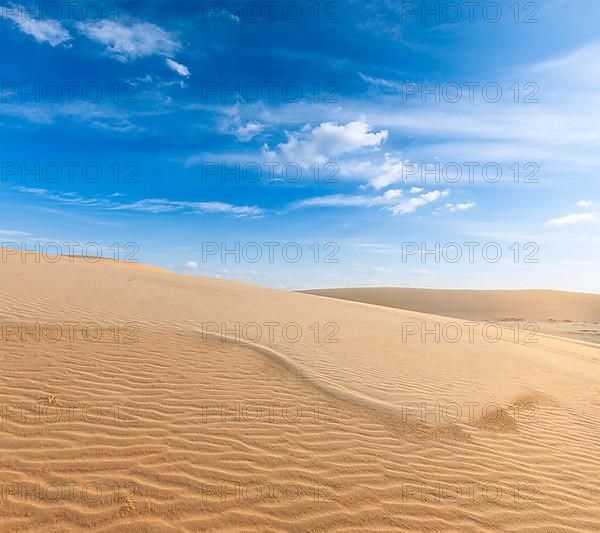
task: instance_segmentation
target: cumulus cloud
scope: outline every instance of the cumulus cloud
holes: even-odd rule
[[[190,77],[191,73],[188,67],[169,58],[167,58],[166,63],[168,67],[180,75],[184,77]]]
[[[339,124],[332,122],[325,122],[316,127],[306,126],[296,133],[286,133],[287,141],[278,145],[274,150],[270,150],[268,146],[264,146],[265,155],[271,160],[284,160],[306,166],[316,163],[325,163],[333,160],[337,157],[363,148],[377,148],[388,139],[388,130],[383,130],[376,132],[370,132],[371,128],[368,123],[362,120],[343,124]]]
[[[26,11],[24,7],[16,4],[8,4],[8,9],[3,9],[3,15],[10,20],[19,28],[21,32],[31,36],[40,44],[47,43],[55,47],[72,39],[71,35],[58,21],[50,20],[39,20],[30,16]]]
[[[583,208],[590,208],[593,204],[593,202],[588,200],[581,200],[577,202],[577,206]]]
[[[600,222],[600,213],[592,212],[588,212],[586,213],[578,213],[566,215],[566,216],[553,219],[547,221],[545,225],[552,226],[560,227],[577,224],[586,223],[596,223]]]
[[[194,261],[188,261],[183,264],[183,268],[190,269],[197,269],[198,267],[198,263]]]
[[[76,27],[84,35],[91,40],[105,46],[106,52],[120,61],[125,62],[143,57],[155,55],[171,56],[181,47],[178,41],[170,34],[155,24],[144,22],[128,25],[106,20],[102,20],[94,23],[77,23]]]

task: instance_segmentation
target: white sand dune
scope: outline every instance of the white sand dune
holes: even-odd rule
[[[463,530],[594,530],[600,518],[597,481],[600,473],[598,408],[600,351],[595,345],[542,336],[533,339],[509,329],[488,331],[485,324],[463,324],[445,317],[295,293],[287,293],[221,280],[176,275],[158,270],[108,262],[91,263],[78,259],[36,263],[29,254],[25,263],[14,257],[1,266],[0,313],[3,325],[3,349],[0,397],[3,404],[2,458],[0,468],[6,495],[0,510],[4,530],[78,530],[91,527],[101,530],[161,531],[246,530],[266,531]],[[68,495],[54,498],[46,488],[71,484],[96,488],[96,496]],[[56,343],[49,332],[59,327],[64,334]],[[21,482],[31,491],[27,499],[16,489]],[[36,339],[36,323],[49,327]],[[91,342],[97,329],[105,334],[101,341]],[[73,335],[66,339],[67,323]]]

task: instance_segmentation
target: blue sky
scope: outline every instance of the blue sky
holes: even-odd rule
[[[597,89],[600,78],[600,7],[595,1],[489,2],[471,8],[460,2],[350,2],[166,2],[122,3],[82,2],[71,8],[60,2],[0,4],[2,51],[0,99],[0,236],[3,242],[47,249],[50,243],[96,243],[110,256],[116,248],[138,260],[192,275],[211,275],[286,289],[345,286],[410,286],[458,288],[548,288],[599,292],[600,226],[600,100]]]

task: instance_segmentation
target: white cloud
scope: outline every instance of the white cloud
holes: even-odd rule
[[[249,141],[264,130],[264,125],[258,122],[253,121],[249,121],[244,125],[240,125],[233,131],[238,140],[246,142]]]
[[[477,204],[474,202],[469,202],[467,203],[462,203],[456,204],[448,203],[446,206],[450,212],[463,211],[469,210],[474,208]]]
[[[167,57],[166,62],[167,66],[171,69],[176,72],[180,75],[184,77],[188,77],[192,74],[191,73],[188,67],[173,60]]]
[[[433,272],[429,270],[425,269],[418,269],[413,271],[412,271],[408,274],[415,276],[429,276],[433,274]]]
[[[391,272],[391,270],[385,267],[381,267],[375,266],[374,267],[370,267],[369,270],[371,272],[380,273],[384,273]]]
[[[65,117],[87,123],[95,128],[121,132],[139,129],[130,121],[128,113],[104,104],[96,104],[89,102],[75,101],[70,103],[47,105],[43,103],[37,103],[31,102],[16,104],[9,103],[0,105],[0,115],[10,116],[37,124],[52,124],[56,119]]]
[[[241,115],[242,111],[240,104],[238,103],[231,108],[225,111],[226,116],[219,126],[219,132],[235,136],[240,142],[248,142],[264,131],[265,127],[262,123],[251,120],[244,122]]]
[[[552,226],[562,227],[564,226],[583,223],[596,223],[600,222],[600,213],[592,212],[587,213],[582,213],[572,214],[562,217],[554,219],[548,220],[545,225]]]
[[[384,156],[384,160],[379,165],[376,176],[369,181],[372,186],[377,189],[383,188],[401,180],[402,180],[405,170],[404,163],[400,160],[387,153]]]
[[[55,201],[67,204],[82,206],[105,207],[109,207],[113,204],[111,201],[104,198],[85,198],[74,192],[51,191],[41,188],[19,186],[15,189],[21,192],[31,194],[48,200]]]
[[[79,31],[91,40],[106,46],[106,51],[120,61],[125,62],[130,60],[153,55],[171,56],[180,48],[180,44],[173,36],[156,25],[144,22],[127,25],[118,23],[108,20],[103,20],[93,23],[77,23],[76,26]]]
[[[183,201],[176,201],[165,199],[145,199],[127,204],[118,202],[111,199],[99,197],[93,198],[85,198],[76,193],[54,192],[44,189],[18,186],[16,189],[22,192],[31,194],[49,200],[73,205],[90,207],[103,208],[115,211],[122,211],[126,210],[150,213],[154,214],[184,212],[197,214],[214,213],[232,215],[237,217],[258,216],[265,214],[265,210],[256,206],[240,206],[218,201],[201,202]],[[108,198],[114,198],[111,194]]]
[[[376,78],[360,73],[358,75],[365,81],[370,84],[397,92],[403,91],[405,87],[401,83],[381,78]]]
[[[3,237],[27,237],[32,235],[29,233],[17,230],[0,230],[0,236]]]
[[[214,201],[208,202],[175,201],[164,199],[146,199],[128,204],[119,204],[112,207],[113,210],[128,210],[144,212],[156,214],[160,213],[191,212],[199,214],[206,213],[212,213],[227,214],[239,217],[252,216],[259,216],[264,214],[265,210],[256,206],[237,206],[229,203]]]
[[[70,34],[58,21],[50,20],[39,20],[30,16],[26,11],[24,7],[16,4],[9,4],[9,8],[3,9],[3,15],[14,22],[17,27],[24,33],[33,37],[39,44],[47,43],[54,47],[68,41],[72,38]]]
[[[183,264],[183,268],[190,269],[197,269],[198,267],[198,263],[194,261],[188,261]]]
[[[383,194],[378,196],[354,195],[337,194],[311,198],[295,202],[290,206],[294,209],[310,207],[370,207],[375,206],[388,205],[401,197],[403,191],[395,189],[390,189]]]
[[[436,201],[449,195],[449,190],[440,191],[436,190],[421,194],[415,197],[404,199],[402,197],[402,191],[398,189],[390,189],[383,194],[378,196],[338,194],[311,198],[295,202],[289,206],[293,209],[316,207],[373,207],[380,206],[396,215],[402,215],[411,213],[420,207]]]
[[[537,74],[549,74],[551,75],[569,73],[565,81],[568,83],[574,81],[582,81],[587,84],[593,84],[600,81],[600,75],[597,71],[597,67],[599,62],[600,46],[600,41],[596,41],[577,49],[573,50],[566,54],[531,66],[531,70]]]
[[[583,208],[590,208],[593,204],[593,202],[588,200],[581,200],[577,202],[577,206]]]
[[[436,201],[449,195],[449,191],[447,190],[442,191],[436,190],[421,194],[420,195],[403,201],[394,206],[389,209],[394,215],[399,215],[410,214],[420,207]]]
[[[437,103],[432,95],[424,103],[418,98],[408,101],[406,106],[398,107],[398,95],[385,91],[368,99],[346,100],[344,106],[334,107],[321,104],[288,104],[280,107],[270,117],[273,124],[302,124],[334,120],[340,123],[355,119],[357,109],[365,115],[374,128],[389,130],[391,135],[400,134],[410,141],[411,156],[426,161],[434,154],[447,161],[472,161],[473,153],[477,153],[479,162],[494,161],[512,163],[519,159],[541,163],[558,163],[568,165],[570,173],[575,168],[591,173],[599,168],[600,131],[597,126],[600,119],[600,96],[596,89],[600,80],[600,41],[570,53],[567,57],[552,58],[542,65],[526,65],[506,72],[502,79],[503,98],[495,106],[484,100],[483,84],[475,89],[473,102],[469,102],[469,90],[462,85],[463,99],[456,103],[444,101]],[[518,102],[508,87],[516,74],[520,80]],[[363,79],[372,83],[385,81],[363,75]],[[538,99],[539,103],[524,103]],[[368,175],[367,181],[375,175]]]
[[[274,150],[270,150],[268,146],[265,146],[265,155],[271,160],[283,160],[306,166],[316,163],[325,163],[334,160],[338,156],[364,148],[377,148],[388,139],[388,130],[383,130],[371,133],[369,124],[363,120],[340,124],[332,122],[324,122],[314,128],[307,125],[296,133],[287,133],[287,142],[279,144]]]

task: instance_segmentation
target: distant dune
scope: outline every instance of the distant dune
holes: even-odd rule
[[[549,320],[587,322],[600,322],[600,295],[593,294],[544,290],[466,290],[406,288],[386,287],[376,288],[314,289],[301,292],[395,308],[468,319],[489,320],[500,320],[516,318],[527,320]]]
[[[574,338],[590,342],[600,343],[600,295],[593,294],[545,290],[467,290],[382,287],[374,288],[318,289],[299,292],[333,298],[353,301],[394,308],[472,320],[479,320],[513,322],[535,322],[539,327],[540,332]]]
[[[600,521],[598,498],[600,427],[600,351],[595,345],[542,336],[532,339],[513,330],[470,325],[447,317],[267,289],[228,281],[166,273],[157,269],[65,258],[54,263],[9,257],[1,266],[0,311],[2,322],[0,401],[2,408],[0,529],[4,531],[266,531],[593,531]],[[592,303],[581,311],[574,298],[566,308],[536,305],[534,292],[529,307],[498,304],[493,309],[475,301],[493,318],[516,314],[578,320],[595,313]],[[459,317],[450,305],[434,312]]]

